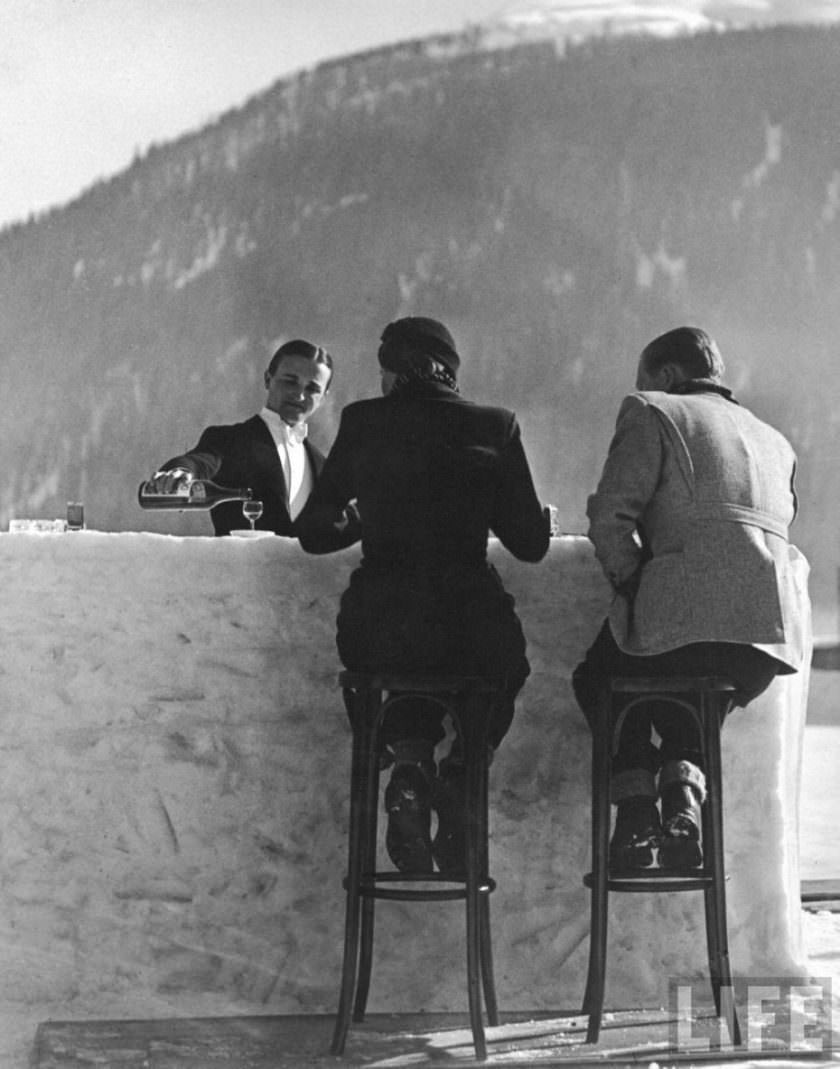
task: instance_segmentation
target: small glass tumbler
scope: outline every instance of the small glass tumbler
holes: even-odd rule
[[[66,525],[68,531],[78,531],[84,529],[84,505],[80,502],[68,502],[66,510]]]

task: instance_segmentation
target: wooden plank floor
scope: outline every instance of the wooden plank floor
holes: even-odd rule
[[[341,1064],[413,1069],[476,1064],[467,1019],[460,1015],[371,1015],[365,1023],[352,1027],[342,1061],[328,1055],[333,1023],[332,1016],[276,1016],[125,1021],[47,1022],[38,1027],[32,1065],[36,1069],[78,1069],[85,1066],[131,1069],[295,1069]],[[675,1043],[674,1019],[664,1011],[630,1011],[606,1013],[598,1046],[585,1045],[585,1018],[568,1014],[506,1014],[500,1026],[487,1029],[489,1065],[564,1066],[594,1063],[601,1065],[702,1064],[708,1066],[752,1063],[765,1059],[794,1063],[802,1057],[815,1064],[814,1051],[791,1053],[783,1037],[765,1033],[760,1050],[736,1050],[729,1046],[707,1050],[680,1050]],[[717,1034],[718,1023],[710,1016],[700,1016],[690,1024],[693,1039]],[[831,1061],[831,1046],[840,1051],[836,1034],[825,1046],[825,1063]]]
[[[801,885],[801,901],[804,908],[809,909],[820,908],[836,912],[840,909],[840,877],[830,879],[818,879],[802,880]]]

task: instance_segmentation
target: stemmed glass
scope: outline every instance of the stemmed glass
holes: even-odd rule
[[[243,502],[242,509],[244,516],[249,520],[252,533],[255,529],[255,523],[261,516],[263,512],[263,503],[258,500],[250,499]]]

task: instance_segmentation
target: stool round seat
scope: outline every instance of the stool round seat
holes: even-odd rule
[[[587,1042],[598,1043],[605,989],[609,892],[649,893],[703,890],[709,975],[717,1014],[725,1017],[733,1045],[741,1045],[740,1029],[733,996],[726,916],[720,730],[737,687],[731,680],[718,677],[619,677],[605,678],[593,729],[592,772],[592,869],[582,880],[590,890],[591,916],[589,964],[582,1012],[588,1015]],[[625,717],[636,706],[653,698],[666,699],[684,709],[699,725],[708,796],[702,808],[703,867],[695,869],[666,869],[614,870],[609,866],[610,802],[613,745]],[[614,714],[619,701],[622,706],[616,723]]]
[[[489,753],[487,741],[489,714],[501,690],[495,681],[470,675],[343,671],[339,676],[353,732],[348,863],[343,885],[346,891],[345,935],[340,998],[331,1048],[333,1054],[343,1053],[351,1020],[358,1022],[364,1020],[372,971],[375,899],[413,902],[464,900],[466,910],[467,992],[473,1041],[477,1059],[487,1058],[480,992],[483,988],[488,1024],[499,1023],[493,973],[489,905],[489,896],[496,886],[488,871],[488,781]],[[462,745],[466,777],[465,814],[466,847],[463,871],[413,873],[377,868],[377,837],[380,770],[381,729],[391,707],[408,696],[420,696],[439,705],[451,718]]]

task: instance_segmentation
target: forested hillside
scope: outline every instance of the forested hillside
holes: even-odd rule
[[[329,346],[339,365],[331,402],[314,433],[327,446],[345,401],[378,389],[374,355],[381,326],[399,314],[430,314],[448,322],[463,352],[463,392],[518,409],[543,499],[558,504],[565,529],[583,531],[585,500],[597,477],[621,395],[632,385],[638,351],[656,333],[687,321],[705,326],[719,338],[737,396],[790,435],[800,456],[798,541],[816,566],[819,594],[833,600],[838,559],[840,408],[836,349],[840,331],[840,28],[776,28],[660,40],[629,37],[583,43],[560,54],[547,42],[488,53],[442,39],[407,44],[333,62],[281,82],[200,132],[154,148],[66,208],[0,233],[0,378],[5,409],[0,438],[7,476],[0,487],[0,526],[14,515],[62,516],[68,498],[85,500],[89,525],[104,529],[206,530],[176,518],[142,514],[135,503],[136,484],[166,457],[194,443],[205,423],[245,417],[262,404],[261,373],[275,343],[302,334]]]

